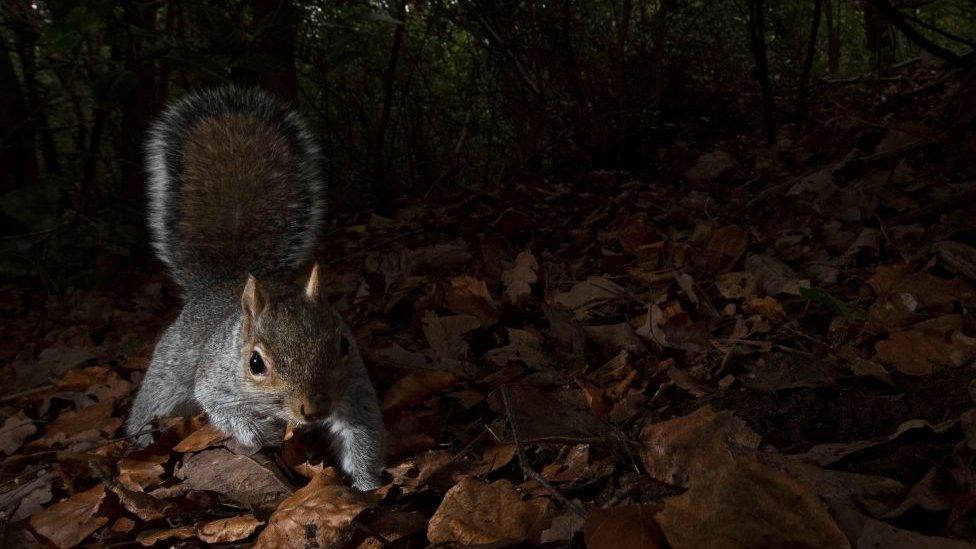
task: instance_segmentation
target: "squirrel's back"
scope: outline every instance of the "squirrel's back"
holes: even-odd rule
[[[149,224],[153,245],[159,258],[168,266],[178,284],[187,292],[250,273],[261,276],[298,267],[310,258],[321,228],[325,189],[319,171],[320,153],[303,120],[277,99],[258,89],[224,87],[192,94],[170,104],[151,127],[145,150],[149,175]]]

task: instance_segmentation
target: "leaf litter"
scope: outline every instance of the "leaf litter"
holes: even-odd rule
[[[329,297],[353,325],[381,400],[391,441],[382,489],[360,494],[336,470],[329,442],[317,433],[295,432],[281,448],[246,453],[198,417],[159,425],[153,445],[141,450],[117,434],[156,338],[178,306],[176,289],[159,273],[126,272],[100,289],[45,296],[1,322],[10,338],[0,432],[0,509],[8,519],[2,545],[70,546],[133,543],[155,546],[225,543],[337,547],[425,546],[436,543],[616,547],[784,546],[817,547],[963,546],[976,540],[976,411],[973,366],[976,355],[976,219],[964,198],[974,185],[930,153],[959,154],[921,136],[937,135],[938,97],[928,106],[905,107],[896,116],[925,124],[854,126],[843,140],[828,130],[793,136],[788,156],[755,140],[719,137],[683,160],[667,156],[653,173],[596,171],[561,180],[514,179],[502,190],[400,201],[390,217],[337,211],[326,250]]]

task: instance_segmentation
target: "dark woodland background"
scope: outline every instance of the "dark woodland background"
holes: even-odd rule
[[[884,83],[886,71],[920,55],[969,64],[976,9],[966,0],[901,0],[846,1],[842,0],[478,1],[307,2],[287,0],[214,1],[164,0],[143,2],[6,0],[0,8],[0,208],[5,236],[0,244],[0,273],[5,276],[41,276],[53,289],[98,283],[98,266],[144,260],[142,142],[147,124],[170,98],[197,87],[230,82],[259,84],[296,104],[311,121],[324,145],[333,199],[343,207],[386,206],[399,194],[427,196],[447,189],[499,185],[525,173],[566,175],[593,169],[656,170],[668,145],[684,139],[703,143],[723,135],[764,133],[769,141],[826,121],[819,115],[860,78]],[[881,86],[865,102],[883,100]]]

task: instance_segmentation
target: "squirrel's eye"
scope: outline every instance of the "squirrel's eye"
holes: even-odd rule
[[[263,375],[268,371],[262,357],[257,351],[253,351],[250,359],[249,364],[250,372],[254,375]]]

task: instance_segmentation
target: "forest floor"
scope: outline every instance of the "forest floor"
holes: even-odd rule
[[[380,396],[391,439],[384,486],[373,494],[354,493],[336,473],[324,439],[299,432],[282,447],[248,455],[196,418],[167,423],[149,448],[134,448],[119,432],[156,337],[179,308],[175,291],[163,272],[117,272],[105,289],[50,295],[17,284],[1,287],[4,385],[0,480],[4,546],[234,544],[414,548],[448,541],[497,547],[523,542],[606,547],[794,546],[799,547],[964,547],[976,539],[976,338],[975,102],[965,80],[925,68],[910,68],[869,112],[849,98],[823,113],[819,128],[768,147],[738,136],[717,139],[706,148],[679,141],[660,153],[655,175],[595,171],[565,180],[524,177],[501,192],[482,191],[398,202],[392,215],[338,213],[321,249],[331,299],[353,325]]]

